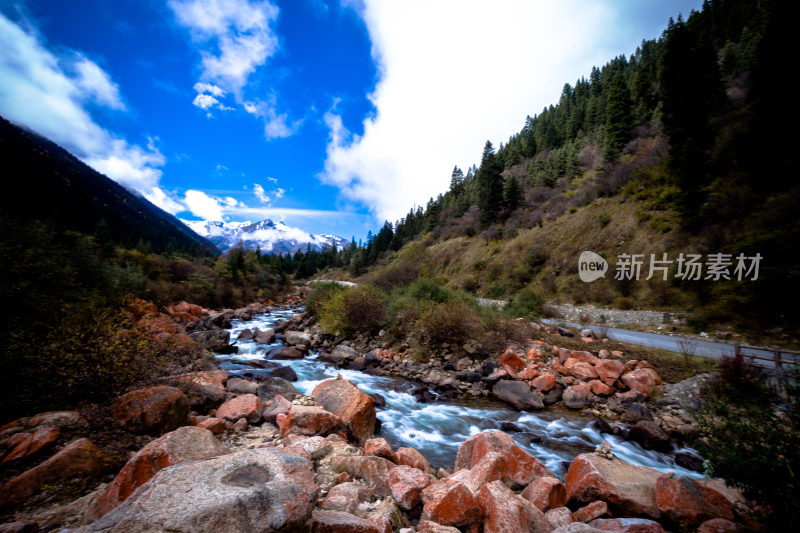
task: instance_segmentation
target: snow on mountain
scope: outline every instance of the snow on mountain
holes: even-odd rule
[[[282,222],[274,222],[269,219],[253,223],[249,221],[241,222],[201,221],[182,220],[181,221],[198,234],[206,238],[220,248],[223,252],[231,248],[241,241],[245,249],[254,249],[260,246],[262,253],[293,253],[299,250],[305,251],[309,243],[312,249],[321,250],[324,245],[330,246],[335,245],[339,248],[349,245],[349,241],[332,235],[320,235],[310,234],[302,230],[288,226]]]

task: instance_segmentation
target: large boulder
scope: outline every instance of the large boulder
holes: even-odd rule
[[[268,376],[281,378],[286,380],[290,382],[297,381],[298,377],[296,373],[291,366],[279,366],[271,371]]]
[[[565,506],[567,499],[567,494],[565,486],[556,478],[550,477],[542,477],[530,483],[522,492],[521,496],[529,501],[542,511],[546,511]]]
[[[162,469],[185,461],[207,459],[230,453],[228,449],[214,437],[211,431],[197,427],[181,427],[149,443],[132,457],[96,501],[90,512],[96,517],[103,516],[128,498],[138,487],[146,482]]]
[[[291,405],[290,409],[285,413],[280,413],[276,415],[276,422],[283,436],[291,434],[310,436],[318,435],[323,436],[341,428],[342,420],[337,416],[317,406],[313,406]]]
[[[579,361],[573,358],[568,358],[564,364],[564,368],[575,378],[582,381],[589,381],[598,378],[598,375],[595,369],[590,363]]]
[[[257,394],[264,401],[272,400],[275,396],[279,395],[290,401],[300,395],[300,394],[292,384],[286,380],[280,377],[271,377],[260,383]]]
[[[501,479],[512,488],[521,488],[526,486],[534,480],[543,477],[555,477],[543,463],[518,446],[508,434],[498,431],[489,431],[474,435],[462,443],[458,450],[454,469],[470,469],[479,463],[484,456],[490,452],[496,452],[504,456],[505,464]]]
[[[221,456],[203,461],[184,462],[160,471],[121,505],[87,527],[85,533],[131,533],[168,531],[178,533],[231,533],[304,531],[318,494],[319,486],[314,483],[313,465],[311,461],[277,448],[258,448]]]
[[[382,457],[397,464],[397,456],[388,443],[384,438],[371,438],[364,442],[364,454]]]
[[[381,497],[389,496],[392,492],[387,476],[390,471],[397,466],[386,459],[380,457],[370,456],[336,456],[331,460],[331,465],[334,470],[339,473],[344,472],[355,478],[361,479],[365,483],[372,489],[375,494]]]
[[[661,382],[661,378],[652,368],[640,368],[624,374],[621,377],[622,382],[632,390],[639,393],[648,398],[657,385]]]
[[[424,472],[431,472],[431,467],[427,459],[417,450],[411,447],[401,447],[396,450],[395,454],[398,465],[404,465],[419,469]]]
[[[366,486],[359,482],[346,482],[333,486],[328,493],[318,506],[321,509],[346,512],[351,514],[355,514],[360,503],[368,501],[373,494]]]
[[[312,341],[311,335],[309,333],[301,331],[287,331],[284,335],[285,341],[287,345],[299,345],[310,346]]]
[[[510,348],[508,348],[500,358],[499,361],[500,366],[507,366],[514,372],[519,372],[526,368],[526,364],[523,359]]]
[[[25,502],[48,486],[55,486],[64,481],[75,479],[85,482],[96,478],[103,474],[108,466],[109,460],[108,456],[88,439],[82,437],[72,442],[42,463],[18,475],[10,480],[0,488],[0,510]]]
[[[424,489],[422,493],[423,509],[422,520],[431,521],[441,525],[458,527],[471,525],[480,521],[482,512],[477,500],[470,489],[463,484],[455,481],[442,480]]]
[[[236,377],[227,379],[226,389],[233,394],[257,394],[259,384],[256,382],[243,379]]]
[[[345,379],[331,379],[323,382],[316,386],[312,392],[311,396],[328,411],[340,417],[346,425],[353,437],[362,444],[374,434],[376,420],[376,411],[373,398],[359,390],[355,385]]]
[[[484,517],[483,526],[484,533],[505,533],[514,531],[523,532],[528,531],[528,517],[522,503],[507,486],[498,480],[482,486],[478,496],[478,502]]]
[[[401,465],[390,470],[387,475],[387,480],[393,497],[403,509],[410,510],[420,502],[422,490],[428,486],[430,482],[428,475],[424,472],[418,469],[407,466]]]
[[[295,348],[291,347],[284,347],[272,351],[266,356],[272,360],[296,360],[301,359],[305,356],[303,353]]]
[[[562,397],[564,403],[568,408],[575,409],[582,409],[591,405],[595,401],[590,388],[586,383],[582,383],[579,385],[568,386],[564,391]]]
[[[69,429],[85,428],[89,426],[88,421],[76,411],[49,411],[37,414],[25,420],[25,426],[33,428],[45,426],[62,430]]]
[[[734,520],[734,507],[726,497],[699,480],[672,474],[663,474],[657,481],[655,487],[655,500],[660,511],[672,522],[682,527],[691,526],[695,527],[708,520],[718,518],[729,520]]]
[[[532,392],[530,387],[525,383],[520,381],[502,380],[496,383],[492,389],[493,394],[502,400],[508,403],[518,410],[531,410],[544,408],[543,398],[541,394]]]
[[[262,416],[268,423],[276,424],[278,415],[283,414],[288,414],[292,406],[291,403],[280,395],[276,395],[275,397],[263,404]]]
[[[194,332],[189,335],[191,339],[195,341],[199,345],[204,348],[211,351],[225,351],[228,347],[230,343],[230,332],[223,329],[215,329],[211,330],[203,330]]]
[[[253,394],[245,394],[231,399],[223,404],[217,409],[216,416],[230,422],[235,422],[244,417],[249,423],[253,424],[257,423],[261,420],[262,416],[263,405],[259,397]]]
[[[655,500],[655,485],[661,473],[653,469],[632,465],[617,458],[607,459],[592,453],[578,455],[571,464],[565,477],[568,501],[571,505],[580,506],[599,500],[605,501],[616,516],[631,516],[658,519],[661,514]]]
[[[616,381],[625,371],[625,366],[620,360],[606,359],[601,359],[594,365],[594,369],[598,375],[599,379],[608,386],[613,386]]]
[[[260,330],[255,330],[253,333],[253,339],[256,343],[263,344],[267,344],[271,343],[275,336],[275,331],[272,329],[267,329],[262,331]]]
[[[228,373],[221,370],[213,371],[201,371],[184,374],[168,378],[169,382],[185,390],[189,403],[190,407],[198,409],[215,407],[221,404],[226,398],[226,390],[225,386],[228,379]]]
[[[660,451],[667,452],[671,450],[671,443],[669,435],[662,429],[658,423],[652,420],[639,420],[630,430],[628,436],[629,440],[635,441],[642,445],[645,449],[655,449]]]
[[[111,408],[111,412],[115,419],[128,430],[139,434],[159,435],[177,428],[186,423],[189,410],[189,403],[185,394],[177,388],[163,385],[138,390],[127,393],[116,400]]]

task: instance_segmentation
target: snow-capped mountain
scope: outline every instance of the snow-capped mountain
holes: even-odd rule
[[[310,234],[300,229],[288,226],[282,222],[274,222],[269,219],[253,223],[249,221],[241,222],[201,221],[182,220],[181,221],[198,234],[208,239],[224,252],[231,248],[241,241],[245,249],[255,249],[259,246],[263,253],[293,253],[299,250],[305,251],[310,243],[312,249],[321,250],[324,245],[331,246],[335,244],[339,249],[350,244],[347,240],[331,235],[318,235]]]

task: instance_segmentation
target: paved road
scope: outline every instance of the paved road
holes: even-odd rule
[[[644,332],[633,331],[625,329],[609,327],[607,328],[594,325],[587,325],[560,320],[542,319],[542,322],[555,325],[564,325],[578,329],[592,329],[598,336],[603,335],[610,339],[628,343],[641,345],[681,353],[687,352],[692,355],[709,358],[720,359],[726,356],[733,357],[735,348],[734,344],[730,343],[700,339],[690,337],[674,336]],[[743,356],[753,355],[771,358],[775,357],[772,351],[741,347],[741,352]],[[781,358],[786,361],[794,361],[800,365],[800,355],[781,351]],[[771,361],[766,361],[759,359],[753,359],[754,363],[773,369],[776,365]]]

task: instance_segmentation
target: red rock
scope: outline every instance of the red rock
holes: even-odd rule
[[[567,359],[571,357],[571,350],[564,348],[555,348],[554,346],[554,350],[553,354],[558,356],[559,362],[563,364]]]
[[[416,533],[462,533],[459,529],[449,526],[445,526],[431,521],[421,520],[417,526]]]
[[[545,517],[552,526],[554,528],[558,528],[573,523],[574,519],[569,508],[561,506],[545,512]]]
[[[387,481],[391,491],[392,496],[403,509],[410,510],[420,502],[422,490],[428,486],[430,482],[428,475],[424,472],[418,469],[403,465],[394,468],[387,473]]]
[[[546,373],[534,379],[532,383],[533,387],[543,392],[547,392],[553,389],[555,385],[555,378],[554,374],[550,373]]]
[[[127,306],[127,311],[131,313],[135,319],[138,319],[147,316],[158,315],[158,309],[156,305],[148,301],[140,299],[136,299],[129,302]]]
[[[604,500],[615,515],[648,517],[657,519],[660,515],[655,499],[655,485],[661,473],[653,469],[632,465],[617,458],[609,460],[592,453],[578,455],[571,464],[566,474],[564,483],[567,489],[568,502],[574,505],[584,505],[597,500]]]
[[[23,502],[42,490],[47,485],[55,485],[66,480],[76,478],[83,480],[91,479],[100,476],[107,468],[108,458],[104,452],[98,448],[89,440],[85,438],[80,438],[72,442],[42,463],[9,480],[0,490],[0,510]]]
[[[423,511],[422,520],[429,520],[443,525],[454,526],[466,526],[478,522],[482,515],[480,507],[472,492],[462,483],[444,480],[429,486],[422,491]]]
[[[339,511],[354,514],[361,502],[369,501],[372,492],[360,482],[345,482],[336,485],[331,488],[325,498],[319,505],[320,509]]]
[[[531,380],[535,378],[539,375],[539,371],[532,365],[528,365],[525,369],[518,373],[518,378],[525,380]]]
[[[342,421],[339,417],[319,407],[311,406],[291,405],[289,412],[285,414],[281,413],[276,416],[276,421],[282,436],[289,434],[293,434],[310,436],[317,435],[323,436],[328,434],[341,426]]]
[[[364,451],[365,455],[371,455],[384,458],[397,464],[397,457],[391,447],[385,439],[381,438],[370,438],[364,444]]]
[[[96,501],[91,510],[94,517],[103,516],[128,498],[138,487],[146,482],[162,469],[172,465],[191,460],[201,460],[231,453],[225,446],[216,439],[210,431],[202,428],[187,426],[166,434],[146,445],[131,458]]]
[[[621,393],[619,392],[615,393],[615,397],[616,397],[623,402],[636,402],[645,400],[646,396],[640,392],[635,390],[631,390]]]
[[[609,359],[602,359],[597,361],[594,367],[601,381],[610,387],[613,386],[614,382],[625,372],[625,366],[621,361]]]
[[[522,488],[540,477],[555,477],[540,461],[518,446],[509,435],[499,431],[489,431],[474,435],[462,443],[458,449],[455,467],[457,469],[469,469],[478,464],[483,457],[490,452],[497,452],[505,457],[505,467],[502,473],[502,480],[512,488]]]
[[[575,359],[581,362],[585,362],[591,365],[595,365],[601,360],[591,353],[587,351],[570,351],[570,357]]]
[[[416,449],[409,447],[401,447],[396,450],[395,454],[397,459],[396,464],[408,466],[415,468],[427,473],[431,471],[431,466],[425,457]]]
[[[250,423],[257,423],[261,420],[263,406],[259,397],[253,394],[246,394],[234,398],[222,404],[217,410],[215,416],[231,422],[235,422],[241,418],[245,418]]]
[[[478,496],[478,502],[484,517],[483,528],[484,533],[491,533],[524,532],[528,530],[528,518],[525,509],[520,501],[516,496],[503,482],[498,480],[482,486]]]
[[[40,452],[51,445],[58,439],[60,432],[55,428],[43,427],[36,430],[33,434],[21,433],[16,435],[25,435],[26,437],[22,439],[14,439],[21,441],[12,445],[12,439],[9,439],[9,444],[14,446],[0,464],[5,464],[30,457]]]
[[[499,360],[499,366],[507,366],[511,368],[514,372],[519,372],[525,369],[526,365],[520,356],[515,353],[513,349],[509,348],[504,353]]]
[[[738,526],[733,522],[722,518],[716,518],[707,521],[700,525],[697,530],[697,533],[738,533],[740,530]]]
[[[544,353],[541,347],[536,346],[531,348],[530,348],[526,354],[527,361],[534,363],[541,362],[544,356]]]
[[[136,433],[155,435],[159,435],[177,428],[186,423],[189,410],[188,398],[178,388],[167,386],[157,386],[129,392],[117,399],[112,406],[111,412],[115,419],[127,429]]]
[[[609,396],[614,393],[614,389],[599,380],[595,379],[596,380],[591,380],[588,384],[593,394],[601,396]]]
[[[197,427],[211,431],[214,435],[219,434],[224,432],[226,428],[226,421],[220,418],[212,417],[204,420],[198,423]]]
[[[567,494],[565,486],[557,479],[553,477],[542,477],[530,483],[522,492],[521,496],[529,501],[542,511],[565,506],[567,499]]]
[[[575,409],[581,409],[592,404],[594,400],[590,388],[587,384],[583,383],[582,384],[570,386],[565,389],[562,396],[564,403],[568,408]]]
[[[597,373],[592,365],[588,363],[579,361],[573,358],[569,358],[564,364],[564,368],[574,377],[583,381],[589,381],[598,377]]]
[[[552,362],[552,368],[553,372],[564,375],[569,375],[569,371],[558,361],[554,360]]]
[[[715,518],[734,519],[734,508],[725,496],[696,480],[688,477],[671,474],[664,474],[657,481],[655,487],[655,497],[658,508],[665,516],[675,523],[697,526],[703,522]]]
[[[205,371],[195,372],[169,377],[168,381],[180,387],[188,389],[186,393],[189,400],[189,405],[194,407],[209,406],[217,406],[225,400],[226,396],[226,391],[225,387],[228,377],[227,372],[220,370],[214,371]]]
[[[590,526],[603,531],[611,531],[619,533],[667,533],[660,524],[651,520],[639,518],[618,518],[616,519],[597,519],[589,523]]]
[[[467,486],[473,493],[477,494],[483,485],[498,480],[502,480],[505,474],[506,466],[506,459],[503,454],[491,451],[480,459],[480,461],[470,469],[460,469],[448,477],[449,480],[460,482]]]
[[[583,522],[587,523],[591,521],[605,516],[609,516],[610,514],[607,504],[605,502],[598,500],[580,508],[573,513],[573,517],[576,522]]]
[[[378,496],[383,497],[387,496],[391,494],[391,489],[387,479],[387,474],[397,466],[383,458],[372,456],[335,456],[331,462],[331,466],[336,473],[345,472],[355,478],[363,480]]]
[[[590,337],[581,337],[581,340],[586,343],[593,343],[594,341],[594,339]]]
[[[311,396],[328,411],[341,418],[357,441],[362,444],[373,435],[376,421],[376,412],[373,399],[361,391],[352,383],[343,379],[331,379],[323,382],[316,386],[312,392]]]
[[[278,394],[271,399],[268,403],[264,402],[263,407],[262,416],[265,421],[272,423],[276,423],[277,416],[280,414],[288,414],[292,406],[292,404],[281,395]]]
[[[26,427],[36,427],[45,426],[59,429],[88,427],[88,422],[76,411],[50,411],[37,414],[29,418],[26,423]]]
[[[321,510],[317,509],[312,512],[311,525],[311,533],[384,533],[384,530],[378,528],[370,521],[345,512],[337,511]]]
[[[657,373],[651,369],[647,368],[638,368],[622,375],[621,380],[632,390],[640,393],[647,397],[652,393],[655,387],[661,380]]]

